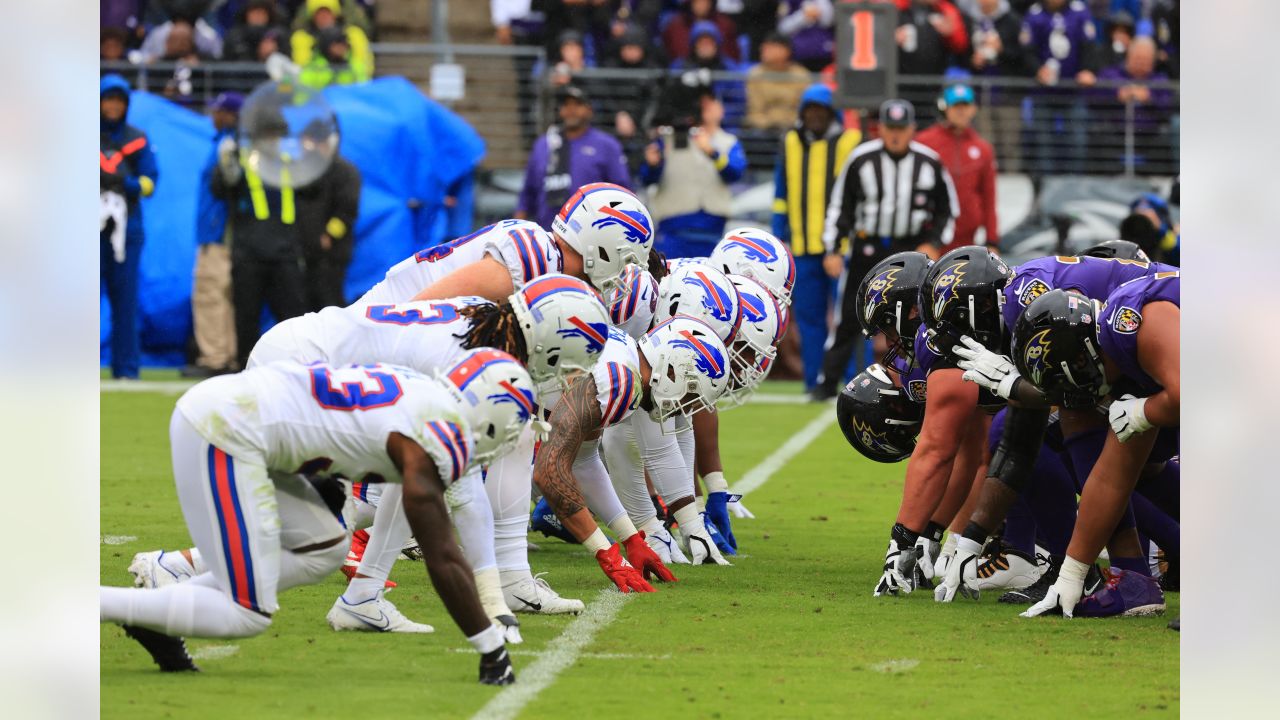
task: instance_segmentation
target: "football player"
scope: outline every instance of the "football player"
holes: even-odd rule
[[[537,402],[529,373],[510,355],[488,348],[471,351],[448,380],[436,380],[408,369],[385,365],[338,366],[278,363],[208,380],[189,390],[178,402],[169,427],[176,486],[188,528],[210,569],[186,582],[155,589],[100,588],[101,620],[123,624],[126,633],[145,647],[163,671],[197,670],[180,637],[250,637],[266,631],[278,606],[277,591],[319,581],[340,566],[348,538],[338,514],[343,499],[326,497],[306,476],[325,474],[404,484],[404,511],[423,552],[430,578],[454,621],[481,655],[480,681],[489,684],[509,684],[515,680],[501,630],[491,624],[478,597],[470,568],[453,538],[444,496],[471,465],[506,450],[531,418]]]

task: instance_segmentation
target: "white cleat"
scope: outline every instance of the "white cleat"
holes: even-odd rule
[[[153,551],[135,554],[127,571],[134,575],[134,586],[153,589],[184,582],[194,576],[194,569],[179,552]]]
[[[331,628],[336,631],[395,632],[398,633],[432,633],[435,629],[430,625],[414,622],[405,617],[392,602],[384,598],[381,591],[377,596],[359,603],[349,603],[341,595],[335,602],[326,617]]]
[[[1036,582],[1045,570],[1034,559],[1019,551],[1003,546],[994,554],[985,555],[966,569],[968,584],[981,591],[994,590],[1019,590],[1028,587]]]
[[[723,556],[704,527],[692,532],[682,527],[682,533],[688,542],[689,556],[693,565],[709,564],[726,565],[732,565]]]
[[[504,598],[509,608],[519,613],[542,614],[579,614],[586,608],[582,600],[563,598],[540,577],[545,573],[534,576],[526,573],[503,587]]]
[[[666,528],[659,528],[651,534],[646,534],[646,542],[664,564],[690,564],[689,560],[680,547],[676,540]]]

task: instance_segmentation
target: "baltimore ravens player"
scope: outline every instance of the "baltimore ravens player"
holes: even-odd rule
[[[1102,304],[1076,293],[1055,291],[1033,302],[1015,329],[1013,351],[1019,374],[1046,392],[1075,392],[1098,398],[1111,394],[1121,394],[1108,408],[1111,431],[1082,491],[1076,526],[1058,579],[1042,601],[1023,614],[1028,618],[1056,611],[1071,617],[1079,604],[1086,614],[1103,614],[1107,608],[1093,606],[1108,602],[1124,604],[1124,614],[1143,614],[1163,610],[1163,599],[1148,578],[1127,571],[1113,575],[1113,593],[1105,602],[1096,593],[1081,604],[1085,574],[1108,540],[1160,435],[1152,429],[1177,427],[1180,419],[1180,272],[1166,271],[1121,285]]]
[[[404,484],[404,511],[424,553],[428,574],[451,616],[481,655],[480,682],[500,685],[515,682],[502,631],[491,624],[478,597],[471,570],[453,538],[444,495],[478,458],[503,452],[529,421],[536,403],[534,386],[526,370],[511,356],[491,348],[471,351],[459,366],[471,370],[440,380],[390,365],[337,366],[278,363],[204,381],[180,397],[170,422],[174,479],[187,526],[211,569],[189,581],[155,589],[100,588],[101,620],[123,624],[126,633],[145,647],[163,671],[196,671],[180,637],[251,637],[267,630],[278,607],[277,591],[319,581],[339,567],[348,537],[335,509],[305,476],[324,473]]]

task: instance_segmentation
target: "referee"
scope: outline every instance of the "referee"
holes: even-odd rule
[[[879,111],[880,138],[861,145],[851,154],[833,188],[823,236],[825,251],[823,266],[829,276],[840,279],[841,300],[836,314],[834,331],[828,336],[822,371],[813,392],[813,400],[825,400],[835,396],[861,331],[854,302],[859,281],[877,262],[892,253],[917,249],[936,257],[940,249],[951,242],[959,206],[952,180],[935,152],[912,140],[916,128],[913,105],[902,99],[891,99],[882,104]],[[841,240],[848,237],[851,254],[847,262],[836,250]]]

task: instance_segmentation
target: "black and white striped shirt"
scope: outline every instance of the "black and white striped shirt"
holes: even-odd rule
[[[846,237],[880,239],[888,245],[916,245],[927,242],[940,246],[948,245],[952,240],[959,207],[953,183],[937,154],[929,148],[912,140],[905,155],[895,159],[886,152],[882,140],[878,139],[860,145],[851,153],[833,188],[823,238],[827,252],[834,252],[839,240]]]

